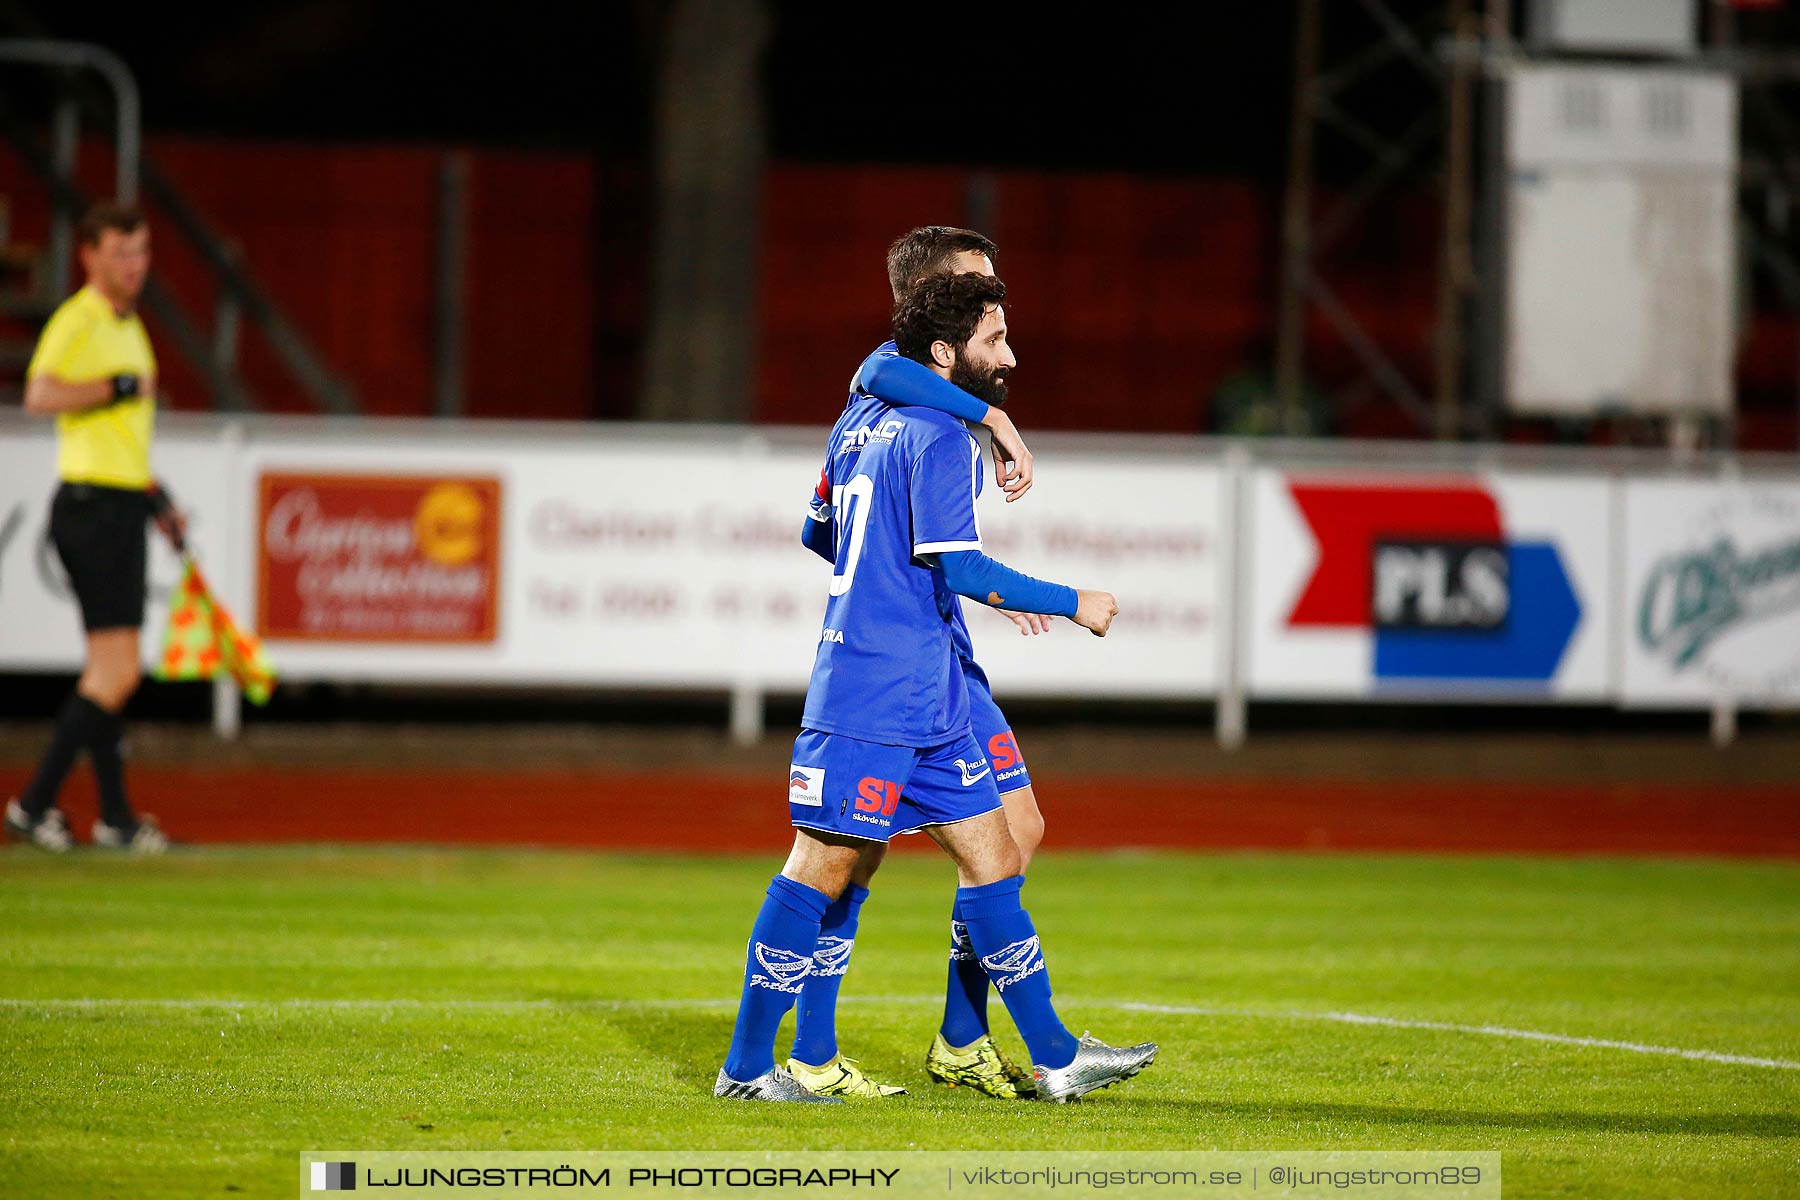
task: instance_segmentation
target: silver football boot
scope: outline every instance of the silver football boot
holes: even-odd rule
[[[780,1065],[776,1065],[768,1072],[748,1082],[733,1080],[721,1067],[713,1094],[717,1098],[758,1101],[840,1104],[845,1103],[840,1097],[817,1095],[800,1083]]]
[[[1157,1043],[1147,1042],[1128,1047],[1112,1047],[1084,1033],[1079,1040],[1075,1057],[1067,1066],[1055,1069],[1033,1066],[1037,1100],[1060,1103],[1076,1101],[1085,1094],[1132,1077],[1154,1062],[1158,1049]]]

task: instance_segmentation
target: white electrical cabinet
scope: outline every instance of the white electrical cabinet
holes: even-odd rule
[[[1610,413],[1725,413],[1732,405],[1734,218],[1738,96],[1728,76],[1670,67],[1527,65],[1510,69],[1506,83],[1506,267],[1503,390],[1509,410],[1524,414],[1586,416]]]

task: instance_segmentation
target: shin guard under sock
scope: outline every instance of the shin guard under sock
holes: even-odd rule
[[[774,1068],[774,1040],[781,1021],[797,999],[809,974],[823,916],[831,901],[827,894],[779,875],[773,879],[753,927],[747,950],[743,989],[733,1037],[724,1066],[729,1078],[748,1083]]]
[[[954,1049],[963,1049],[990,1033],[987,1012],[989,979],[973,947],[959,902],[952,907],[951,938],[944,1013],[940,1031],[946,1043]]]
[[[972,944],[1025,1041],[1033,1065],[1054,1068],[1066,1067],[1073,1060],[1078,1044],[1054,1012],[1045,960],[1036,931],[1019,898],[1024,876],[1015,876],[986,885],[958,889],[957,898]]]
[[[825,911],[813,960],[812,970],[806,980],[798,1002],[793,1057],[806,1064],[820,1067],[838,1054],[835,1018],[839,991],[852,953],[861,907],[870,894],[868,889],[853,884]]]

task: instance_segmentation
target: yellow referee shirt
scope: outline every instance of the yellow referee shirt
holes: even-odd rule
[[[66,383],[88,383],[124,373],[137,375],[147,386],[157,363],[142,322],[135,312],[120,318],[102,293],[90,286],[81,289],[61,305],[48,321],[27,369],[27,378],[47,373]],[[144,488],[151,482],[149,452],[154,423],[155,403],[153,395],[141,395],[117,403],[58,415],[58,470],[62,480],[124,488]]]

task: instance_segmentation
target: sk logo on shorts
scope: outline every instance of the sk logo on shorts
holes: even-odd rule
[[[855,808],[860,813],[874,814],[883,820],[877,822],[885,825],[895,812],[902,795],[901,785],[890,781],[866,776],[859,783]]]

